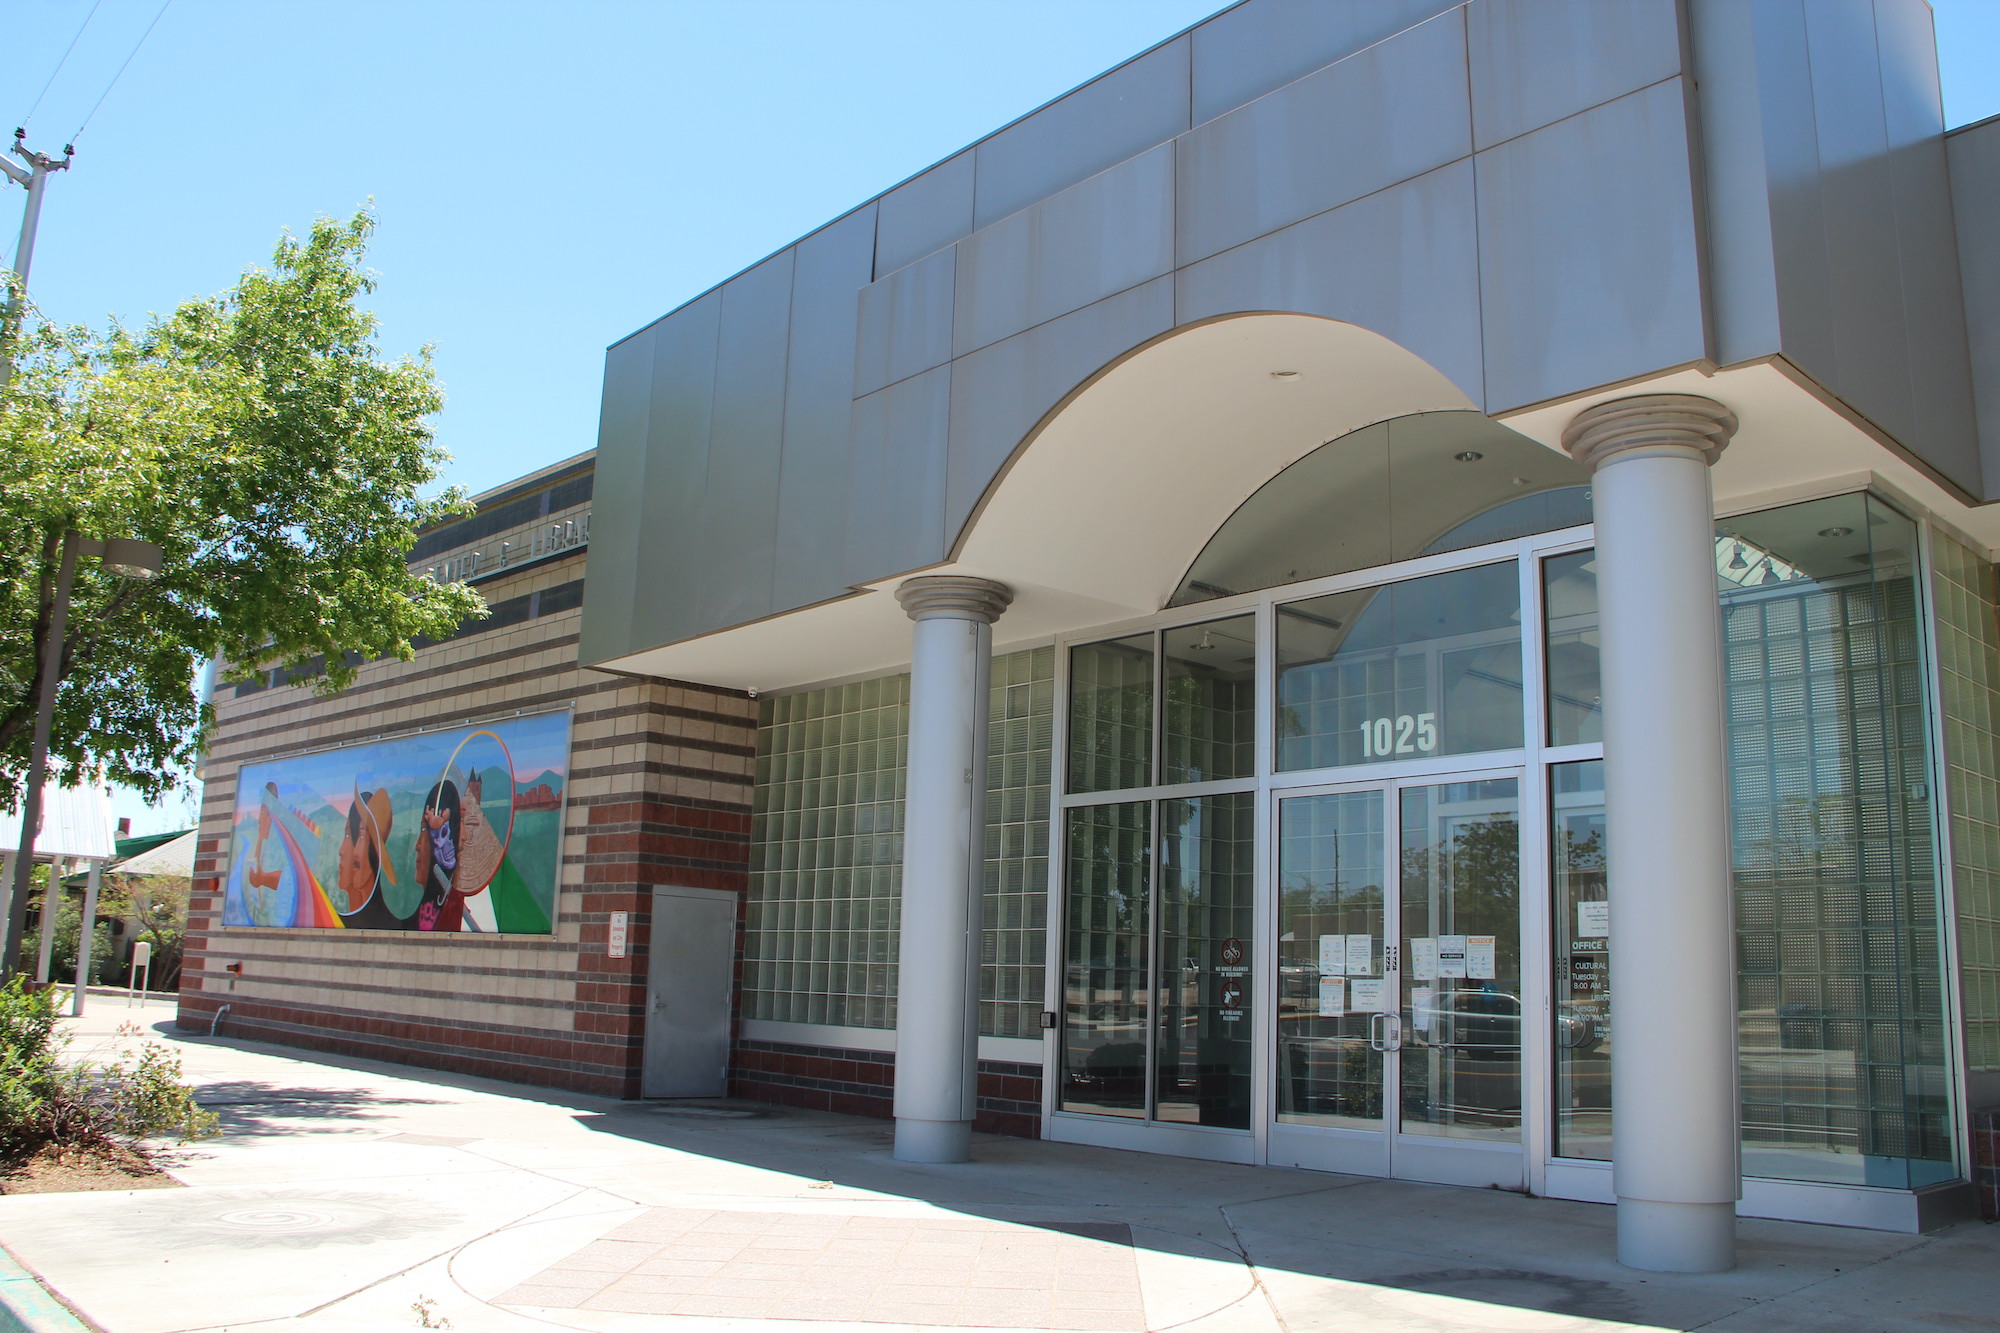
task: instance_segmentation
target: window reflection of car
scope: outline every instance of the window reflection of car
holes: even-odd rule
[[[1521,1041],[1521,1003],[1517,996],[1500,991],[1456,991],[1434,999],[1428,1033],[1418,1032],[1424,1044],[1457,1050],[1462,1058],[1518,1060]]]
[[[1281,999],[1311,999],[1316,1001],[1321,974],[1317,966],[1309,964],[1281,964],[1279,968],[1279,994]]]
[[[1140,1041],[1111,1041],[1082,1051],[1072,1049],[1065,1078],[1064,1099],[1070,1102],[1109,1107],[1143,1107],[1145,1100],[1146,1051]]]
[[[1518,995],[1495,990],[1462,990],[1436,995],[1425,1028],[1405,1034],[1404,1113],[1414,1119],[1427,1119],[1447,1123],[1510,1125],[1518,1122],[1521,1108],[1521,1062],[1522,1006]]]

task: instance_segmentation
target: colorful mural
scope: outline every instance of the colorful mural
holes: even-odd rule
[[[239,770],[223,925],[230,926],[549,934],[553,924],[570,721],[567,710],[379,741],[259,764]]]

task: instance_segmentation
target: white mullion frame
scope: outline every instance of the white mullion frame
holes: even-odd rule
[[[1054,646],[1054,697],[1051,736],[1051,782],[1055,799],[1050,802],[1047,866],[1045,949],[1044,1021],[1053,1013],[1055,1026],[1042,1028],[1044,1047],[1040,1135],[1050,1138],[1052,1118],[1059,1105],[1064,1066],[1063,1021],[1066,1010],[1066,949],[1068,924],[1063,889],[1067,863],[1067,809],[1060,798],[1067,786],[1067,747],[1069,726],[1070,660],[1069,646],[1059,639]]]
[[[1946,1048],[1948,1117],[1955,1166],[1963,1178],[1971,1178],[1971,1151],[1968,1106],[1969,1077],[1963,1033],[1963,982],[1960,970],[1955,864],[1953,858],[1948,757],[1945,752],[1942,675],[1935,590],[1934,528],[1927,515],[1914,519],[1918,534],[1917,569],[1919,613],[1922,617],[1920,640],[1926,657],[1924,714],[1929,762],[1934,873],[1937,877],[1940,933],[1941,1036]]]
[[[1252,1087],[1251,1106],[1254,1159],[1260,1165],[1268,1162],[1270,1126],[1275,1117],[1275,1060],[1279,995],[1276,865],[1275,805],[1270,778],[1275,757],[1275,599],[1263,595],[1255,604],[1255,666],[1252,816],[1254,820],[1252,907]]]
[[[1257,1125],[1260,1165],[1269,1161],[1269,1133],[1275,1122],[1276,1054],[1276,1026],[1280,987],[1279,968],[1275,965],[1281,897],[1276,878],[1278,850],[1281,844],[1281,805],[1286,800],[1373,792],[1381,800],[1383,875],[1383,935],[1385,946],[1393,936],[1400,943],[1401,893],[1400,860],[1400,788],[1393,779],[1379,778],[1372,780],[1338,780],[1298,786],[1267,784],[1263,790],[1261,839],[1272,876],[1261,883],[1269,888],[1258,905],[1258,925],[1267,935],[1273,965],[1264,969],[1269,983],[1259,989],[1269,1016],[1270,1038],[1254,1053],[1253,1070],[1269,1114]],[[1377,1136],[1384,1164],[1392,1174],[1396,1138],[1400,1128],[1400,1055],[1394,1062],[1385,1056],[1382,1066],[1383,1114],[1374,1130],[1357,1126],[1310,1126],[1353,1140],[1362,1136]],[[1400,977],[1395,1001],[1400,1005]]]
[[[1276,801],[1314,789],[1370,786],[1390,788],[1512,770],[1522,781],[1522,989],[1538,981],[1541,1003],[1552,1014],[1548,899],[1553,887],[1547,850],[1548,766],[1602,757],[1601,744],[1554,747],[1546,745],[1545,646],[1540,579],[1543,559],[1595,546],[1594,531],[1586,525],[1194,603],[1055,637],[1055,689],[1044,1008],[1057,1014],[1058,1027],[1046,1033],[1042,1130],[1047,1136],[1060,1104],[1067,920],[1063,891],[1068,811],[1077,807],[1146,801],[1151,832],[1148,952],[1157,963],[1160,801],[1251,790],[1259,835],[1253,855],[1258,903],[1253,926],[1253,961],[1275,959]],[[1280,604],[1508,561],[1514,560],[1521,583],[1524,745],[1517,750],[1312,770],[1275,772],[1276,616]],[[1255,616],[1254,777],[1196,783],[1164,784],[1164,631],[1244,614]],[[1153,786],[1074,794],[1067,789],[1071,650],[1079,645],[1132,636],[1150,632],[1153,642]],[[1267,964],[1253,993],[1252,1120],[1256,1163],[1266,1162],[1272,1111],[1277,970]],[[1543,1067],[1530,1085],[1529,1046],[1546,1047],[1554,1038],[1551,1017],[1532,1044],[1523,1033],[1523,1149],[1531,1182],[1540,1180],[1553,1139],[1548,1082],[1553,1079],[1553,1049],[1539,1051]],[[1151,1127],[1155,1088],[1152,1004],[1157,987],[1148,987],[1146,1118],[1121,1123]],[[1532,1137],[1528,1102],[1540,1094],[1541,1141]],[[1393,833],[1394,811],[1384,816]]]
[[[1402,877],[1403,793],[1445,784],[1425,775],[1413,774],[1381,783],[1389,856],[1386,876],[1393,888],[1393,917],[1385,913],[1385,944],[1392,938],[1400,943],[1406,904]],[[1402,1126],[1402,1045],[1399,1038],[1392,1085],[1387,1083],[1388,1070],[1385,1064],[1384,1123],[1391,1169],[1406,1141],[1415,1152],[1447,1142],[1471,1151],[1502,1152],[1515,1145],[1407,1133]],[[1521,1155],[1523,1181],[1531,1180],[1536,1172],[1537,1149],[1529,1135],[1528,1104],[1529,1047],[1533,1044],[1528,1025],[1528,994],[1520,995],[1522,1019],[1518,1073],[1523,1101],[1518,1149]],[[1519,837],[1526,840],[1529,826],[1524,785],[1532,779],[1533,769],[1517,765],[1472,773],[1442,775],[1445,782],[1513,779],[1516,783],[1515,812]],[[1524,840],[1517,883],[1517,929],[1521,944],[1522,990],[1527,993],[1533,982],[1528,955],[1527,858]],[[1403,978],[1400,958],[1392,996],[1400,1014]],[[1432,937],[1443,933],[1436,911],[1427,914]]]
[[[1530,1195],[1544,1195],[1547,1161],[1553,1146],[1551,1111],[1555,1053],[1551,964],[1553,879],[1549,873],[1550,818],[1547,761],[1550,726],[1547,681],[1547,629],[1544,568],[1549,552],[1525,550],[1519,563],[1522,616],[1525,749],[1517,801],[1520,846],[1517,896],[1522,1027],[1519,1060],[1522,1122],[1520,1128],[1525,1183]]]
[[[1167,800],[1193,798],[1252,790],[1255,784],[1251,778],[1245,778],[1123,789],[1112,792],[1096,792],[1067,795],[1058,798],[1058,804],[1065,809],[1142,800]]]
[[[1157,1124],[1159,1022],[1158,1007],[1163,969],[1161,965],[1160,876],[1164,839],[1160,816],[1160,801],[1155,797],[1139,797],[1145,804],[1148,857],[1144,1020],[1145,1086],[1143,1090],[1142,1124]],[[1151,630],[1151,704],[1149,714],[1150,790],[1159,788],[1164,771],[1165,729],[1165,676],[1162,629],[1156,625]]]
[[[1536,1114],[1532,1133],[1524,1122],[1530,1193],[1546,1195],[1551,1163],[1609,1169],[1609,1162],[1558,1156],[1556,1134],[1558,1111],[1554,1095],[1556,1068],[1560,1058],[1554,1032],[1557,981],[1554,971],[1554,931],[1567,925],[1555,917],[1552,772],[1558,766],[1603,759],[1602,741],[1558,746],[1551,743],[1547,688],[1547,631],[1543,563],[1551,558],[1593,548],[1595,539],[1542,547],[1524,557],[1524,566],[1531,565],[1537,641],[1528,656],[1542,684],[1534,707],[1538,715],[1530,731],[1522,810],[1524,832],[1537,832],[1523,847],[1523,990],[1538,984],[1540,997],[1534,1076],[1530,1083],[1529,1041],[1523,1041],[1524,1121],[1531,1106]]]

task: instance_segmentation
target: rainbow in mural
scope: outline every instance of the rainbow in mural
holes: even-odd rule
[[[548,934],[553,926],[571,716],[566,710],[372,742],[242,767],[239,771],[223,920],[224,926]]]

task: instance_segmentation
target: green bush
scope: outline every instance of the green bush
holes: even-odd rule
[[[80,941],[82,909],[80,901],[66,895],[58,903],[52,944],[50,977],[66,985],[76,977]],[[88,984],[101,984],[117,968],[116,947],[109,922],[99,921],[93,933],[92,968]],[[28,975],[37,974],[41,934],[38,926],[24,932],[16,965],[18,970]]]
[[[217,1134],[217,1118],[199,1106],[184,1079],[179,1057],[162,1043],[146,1041],[106,1063],[63,1060],[69,1038],[59,1030],[55,989],[30,990],[18,976],[0,988],[0,1154],[16,1158],[52,1145],[57,1152],[127,1145],[145,1138],[172,1137],[184,1142]],[[121,1037],[141,1036],[136,1025],[120,1027]]]
[[[72,982],[77,973],[81,930],[81,903],[67,898],[60,906],[57,914],[50,977],[62,983]],[[110,923],[99,921],[93,932],[92,965],[87,984],[101,984],[116,965],[115,946]]]

